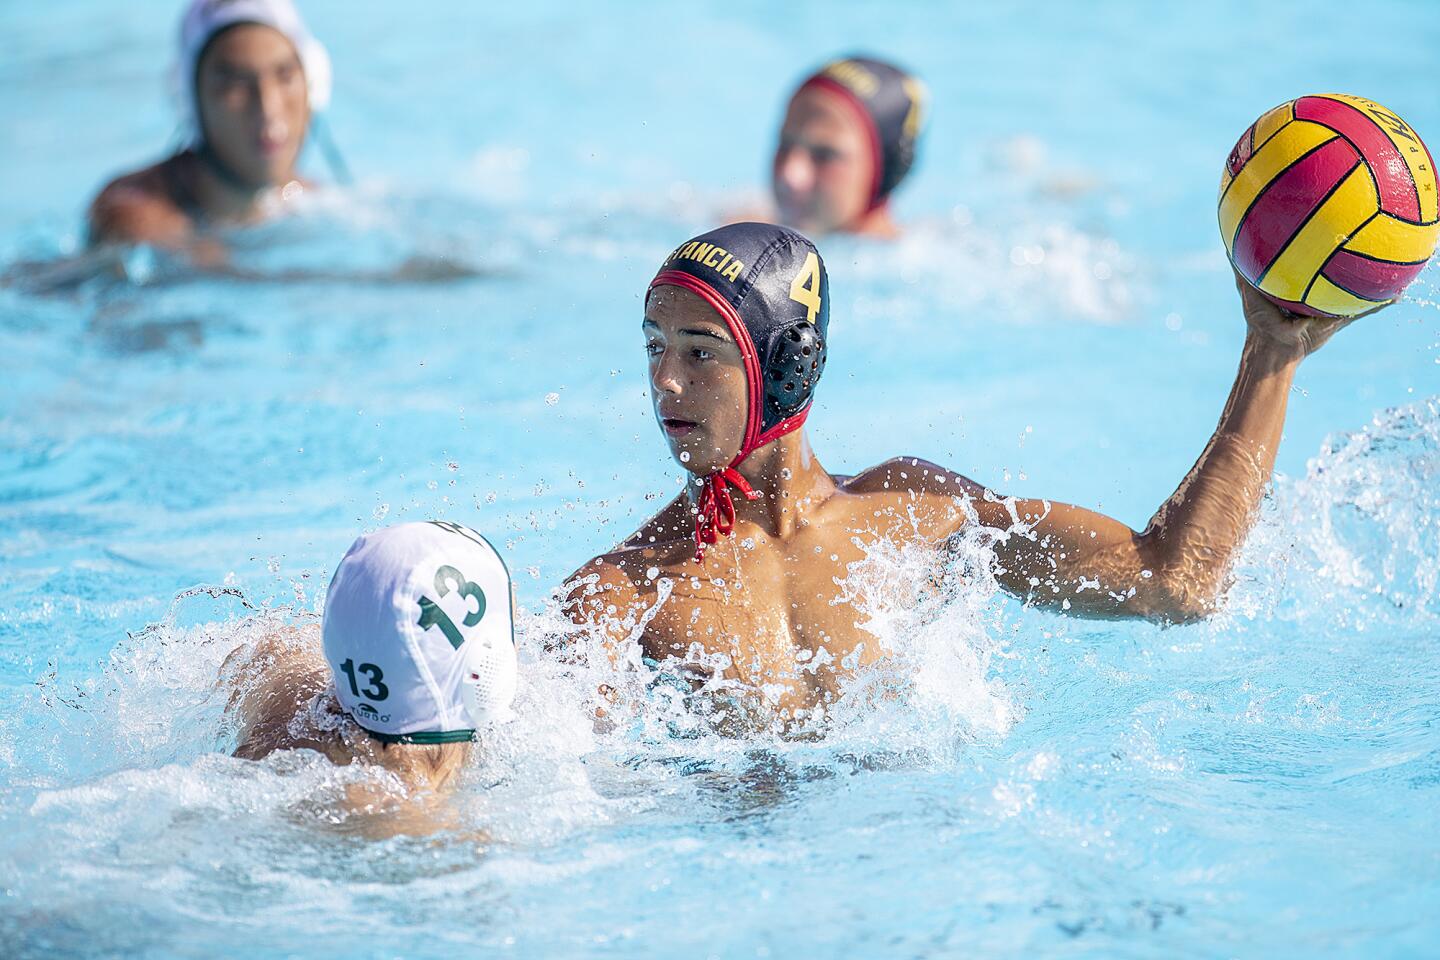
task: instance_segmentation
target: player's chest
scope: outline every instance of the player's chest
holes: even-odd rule
[[[865,553],[852,542],[839,547],[801,538],[787,544],[773,543],[759,537],[742,537],[713,546],[703,565],[689,564],[659,574],[658,604],[643,636],[647,655],[659,660],[674,657],[707,670],[756,683],[820,683],[826,686],[838,672],[874,658],[874,638],[858,625],[864,618],[852,600],[851,570]]]

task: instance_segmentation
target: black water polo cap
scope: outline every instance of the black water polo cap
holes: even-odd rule
[[[824,264],[815,245],[797,231],[779,225],[749,222],[726,225],[681,244],[664,262],[648,289],[669,285],[686,288],[704,298],[725,321],[741,351],[747,377],[749,414],[744,441],[733,467],[754,450],[802,425],[825,365],[829,306],[828,280]]]

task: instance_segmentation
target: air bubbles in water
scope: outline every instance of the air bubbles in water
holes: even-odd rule
[[[690,461],[691,457],[690,453],[686,451],[682,451],[679,456],[680,461],[683,463],[687,463]]]

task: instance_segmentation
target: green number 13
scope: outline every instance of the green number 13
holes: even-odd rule
[[[435,589],[442,598],[454,590],[467,600],[473,598],[476,602],[476,610],[467,612],[462,622],[464,626],[470,627],[480,623],[486,609],[486,598],[480,586],[466,579],[462,573],[452,566],[444,565],[437,570],[434,581]],[[418,624],[423,629],[428,629],[432,626],[438,627],[455,650],[464,643],[464,637],[454,623],[439,605],[427,597],[422,596],[419,601],[421,611]]]

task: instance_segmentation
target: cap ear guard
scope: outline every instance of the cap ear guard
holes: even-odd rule
[[[783,418],[797,414],[810,400],[826,363],[826,347],[824,339],[815,325],[803,320],[794,323],[774,337],[770,347],[765,370],[766,404]]]
[[[308,105],[312,113],[322,113],[330,106],[333,80],[332,64],[326,47],[313,37],[307,37],[298,53],[301,59],[307,85]]]
[[[515,696],[517,684],[517,659],[512,628],[504,634],[481,631],[467,641],[465,672],[461,682],[464,704],[472,724],[477,728],[489,723],[504,723],[516,716],[510,706]]]

